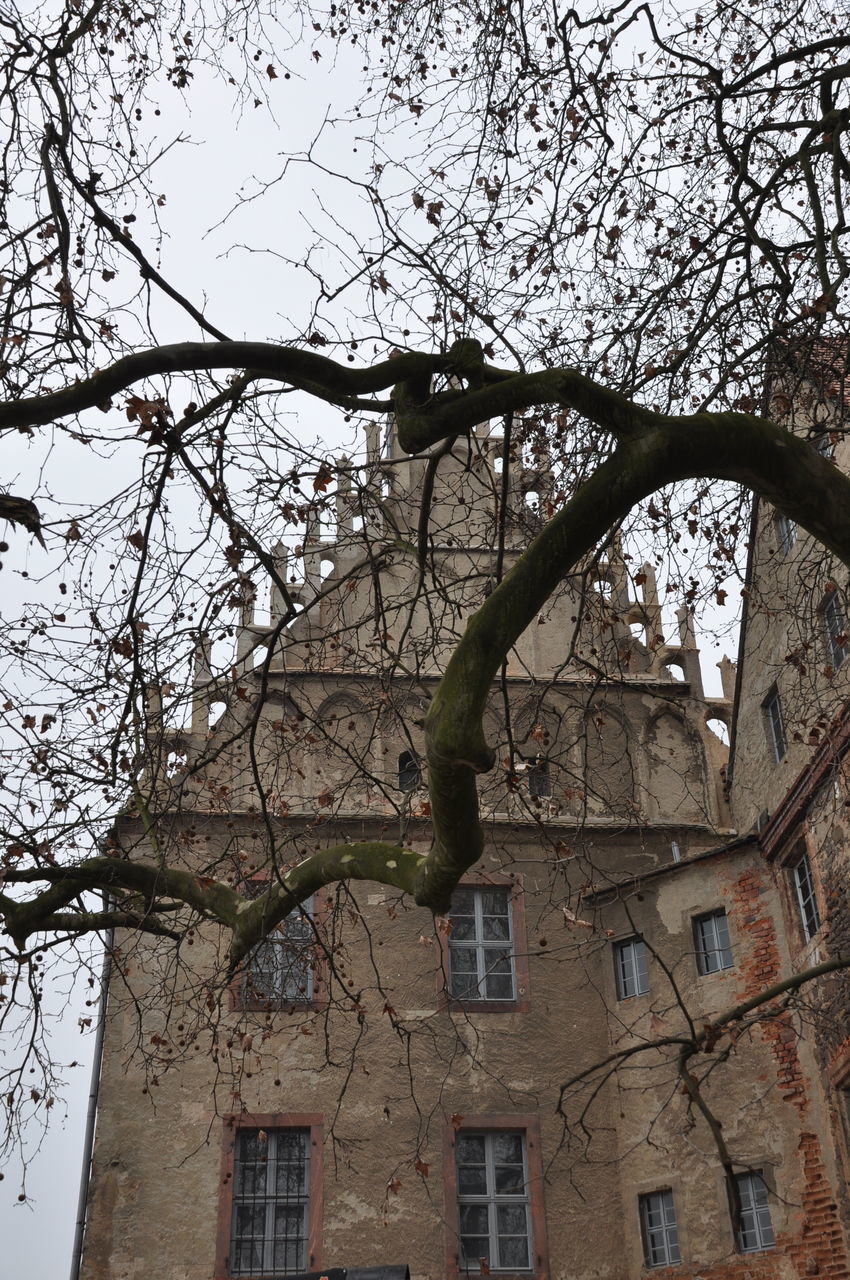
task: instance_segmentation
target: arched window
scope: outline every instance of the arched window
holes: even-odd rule
[[[421,786],[422,778],[420,765],[415,755],[409,751],[403,751],[398,758],[398,786],[401,791],[408,792],[416,790]]]

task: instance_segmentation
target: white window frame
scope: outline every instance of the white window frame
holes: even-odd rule
[[[463,885],[458,886],[458,892],[471,893],[473,900],[474,935],[466,938],[455,938],[453,928],[448,940],[448,985],[451,998],[462,1003],[515,1003],[517,998],[517,983],[515,954],[512,891],[510,886],[486,884],[482,885]],[[504,894],[506,900],[508,937],[504,939],[485,939],[483,901],[485,892]],[[461,948],[475,951],[477,991],[473,994],[458,993],[455,989],[455,980],[467,976],[466,971],[455,971],[453,956]],[[510,994],[487,995],[487,981],[495,958],[507,952],[510,976]],[[448,919],[452,920],[453,914],[451,908]],[[464,912],[464,918],[469,919],[469,915]]]
[[[491,1273],[506,1271],[512,1274],[531,1273],[534,1269],[531,1203],[529,1190],[527,1140],[525,1131],[518,1129],[466,1130],[460,1129],[457,1138],[480,1138],[484,1140],[486,1193],[474,1194],[460,1192],[461,1168],[459,1142],[456,1142],[456,1157],[459,1257],[460,1273],[481,1273],[480,1257],[485,1256]],[[515,1264],[501,1265],[498,1225],[498,1209],[503,1206],[524,1208],[527,1264],[524,1268]],[[506,1135],[520,1138],[522,1155],[522,1194],[500,1194],[496,1188],[496,1163],[494,1150],[497,1139]],[[487,1206],[489,1254],[467,1259],[464,1252],[462,1227],[463,1206]],[[520,1233],[510,1232],[511,1239]]]
[[[735,967],[728,925],[728,918],[725,909],[721,908],[693,917],[693,932],[697,969],[700,976],[706,976]]]
[[[783,557],[788,558],[797,542],[797,525],[784,512],[777,511],[774,518],[775,528],[780,550]]]
[[[779,763],[787,753],[787,742],[781,698],[778,689],[774,686],[764,701],[763,706],[774,763]]]
[[[646,947],[644,941],[636,935],[629,938],[615,941],[613,945],[616,987],[618,1000],[628,999],[650,992],[648,973]]]
[[[750,1253],[763,1251],[773,1248],[775,1244],[775,1235],[772,1224],[769,1205],[768,1190],[761,1171],[748,1171],[734,1175],[740,1202],[740,1222],[737,1241],[738,1250],[743,1253]]]
[[[831,593],[822,608],[822,615],[827,645],[828,654],[833,668],[838,669],[848,656],[846,641],[843,645],[838,642],[839,637],[847,637],[847,627],[842,608],[840,593],[836,590]]]
[[[310,1004],[314,998],[315,932],[312,920],[313,896],[300,907],[292,912],[264,939],[249,952],[243,965],[241,994],[244,1007],[285,1008],[294,1005]],[[265,991],[255,977],[259,973],[273,973],[275,988],[272,992]],[[266,883],[258,882],[261,891],[265,891]]]
[[[648,1268],[654,1269],[680,1263],[681,1259],[674,1199],[672,1190],[667,1188],[640,1195],[639,1200],[641,1230],[645,1263]]]
[[[308,1268],[310,1243],[310,1167],[311,1129],[287,1126],[282,1128],[256,1129],[240,1127],[236,1135],[233,1172],[233,1197],[230,1236],[230,1274],[234,1276],[276,1277],[305,1272]],[[277,1183],[281,1135],[301,1134],[303,1150],[301,1162],[300,1192],[293,1196],[278,1194]],[[299,1258],[290,1266],[277,1266],[274,1250],[290,1237],[276,1235],[277,1210],[282,1205],[300,1208],[300,1228],[295,1237],[295,1246],[300,1249]],[[263,1234],[238,1231],[240,1210],[252,1209],[263,1219]],[[246,1140],[264,1134],[260,1141],[265,1150],[265,1159],[261,1162],[246,1159],[242,1149]],[[263,1186],[251,1194],[242,1191],[245,1168],[256,1163]],[[239,1259],[239,1246],[243,1243],[260,1246],[260,1263],[243,1266]]]
[[[817,901],[811,864],[808,853],[804,851],[791,866],[791,870],[802,931],[806,944],[812,940],[821,927],[820,913]]]

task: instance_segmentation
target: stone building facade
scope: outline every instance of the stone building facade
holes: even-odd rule
[[[705,697],[690,617],[683,609],[675,643],[665,641],[652,566],[632,564],[615,541],[584,574],[571,575],[509,657],[486,717],[499,762],[482,786],[487,847],[456,893],[449,919],[434,919],[386,887],[364,884],[325,891],[251,956],[220,1001],[221,939],[199,927],[172,962],[147,940],[119,936],[111,976],[82,1276],[87,1280],[220,1280],[407,1261],[415,1280],[483,1274],[551,1280],[633,1280],[642,1275],[765,1280],[849,1276],[844,1220],[850,1045],[843,1033],[844,979],[832,976],[759,1022],[745,1013],[699,1041],[701,1027],[842,945],[846,906],[843,754],[850,724],[827,709],[817,737],[797,742],[785,685],[799,674],[764,600],[783,582],[811,580],[803,545],[763,510],[757,512],[749,613],[737,683],[731,663],[722,664],[723,698]],[[342,465],[332,537],[313,529],[280,574],[304,611],[283,629],[281,590],[244,583],[237,661],[226,681],[211,676],[209,654],[198,654],[191,727],[155,734],[148,746],[157,789],[154,811],[121,818],[114,837],[125,854],[166,852],[196,875],[226,877],[249,895],[311,850],[350,840],[391,839],[425,852],[429,835],[420,721],[462,625],[540,523],[552,480],[544,453],[529,467],[500,468],[501,440],[484,433],[431,461],[402,458],[391,437],[371,441],[365,486],[347,485]],[[827,685],[842,707],[841,630],[821,609],[834,654],[831,675],[809,669],[811,687]],[[726,748],[708,722],[733,727],[732,793],[726,787]],[[781,694],[784,749],[770,697]]]

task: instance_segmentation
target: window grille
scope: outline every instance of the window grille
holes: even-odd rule
[[[829,657],[834,668],[839,668],[847,656],[847,628],[838,591],[831,594],[823,608],[823,619]]]
[[[626,999],[648,992],[649,986],[645,943],[639,938],[635,937],[614,943],[615,974],[618,1000]]]
[[[738,1234],[738,1248],[743,1252],[754,1252],[769,1249],[775,1244],[775,1237],[772,1225],[768,1200],[768,1191],[762,1176],[759,1172],[749,1172],[736,1175],[735,1179],[740,1201],[740,1220]]]
[[[672,1191],[667,1189],[640,1196],[640,1212],[645,1260],[647,1267],[653,1268],[667,1266],[681,1261],[675,1210]]]
[[[803,853],[791,870],[794,882],[804,939],[808,943],[819,930],[821,922],[814,887],[811,865],[807,854]]]
[[[449,938],[449,988],[454,999],[476,1001],[513,1001],[516,997],[510,888],[497,886],[476,886],[457,889],[452,896],[450,915],[451,931]]]
[[[415,755],[409,751],[403,751],[398,758],[398,786],[401,791],[406,792],[414,791],[420,788],[422,784],[422,777],[420,764]]]
[[[273,1008],[311,1002],[314,992],[315,935],[311,919],[313,901],[311,897],[301,909],[293,912],[266,938],[254,947],[247,957],[243,968],[242,989],[242,1002],[245,1007]],[[252,882],[261,893],[267,886],[262,882]]]
[[[787,750],[787,742],[781,700],[778,692],[775,688],[768,696],[764,704],[764,708],[767,724],[769,742],[775,764],[779,763],[785,755]]]
[[[281,1128],[277,1129],[240,1129],[237,1134],[234,1169],[233,1210],[231,1233],[230,1270],[234,1276],[278,1277],[305,1271],[308,1264],[309,1176],[310,1129]]]
[[[461,1270],[470,1273],[505,1271],[530,1271],[532,1267],[532,1247],[525,1136],[522,1132],[494,1130],[485,1132],[459,1131],[456,1140],[456,1158]]]
[[[721,909],[714,912],[696,917],[693,922],[696,960],[699,974],[704,976],[722,970],[732,968],[734,963],[729,935],[726,911]]]
[[[783,556],[787,558],[795,546],[797,539],[797,525],[782,512],[777,512],[775,516],[775,527],[780,550]]]

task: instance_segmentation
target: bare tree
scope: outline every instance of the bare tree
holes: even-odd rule
[[[258,7],[192,13],[150,5],[144,13],[99,0],[87,8],[3,13],[4,241],[0,430],[55,445],[36,484],[0,498],[0,515],[45,541],[51,569],[35,602],[5,628],[3,916],[13,1005],[38,991],[43,954],[89,934],[120,928],[159,959],[164,993],[196,930],[219,925],[226,940],[211,969],[224,989],[249,954],[312,895],[372,880],[441,915],[483,847],[482,795],[541,766],[548,729],[533,707],[494,710],[493,692],[522,637],[569,580],[579,606],[569,658],[605,682],[623,676],[628,646],[585,653],[580,637],[594,610],[644,629],[646,663],[663,641],[649,593],[608,601],[588,589],[629,537],[670,563],[685,534],[705,546],[677,569],[688,604],[724,593],[746,523],[739,488],[763,499],[850,565],[850,482],[818,446],[826,427],[806,405],[828,403],[828,435],[842,437],[846,340],[847,33],[819,4],[775,2],[748,16],[719,5],[691,14],[629,1],[587,17],[548,5],[291,6],[292,39]],[[237,105],[287,114],[274,97],[294,63],[354,44],[367,66],[336,127],[366,131],[365,156],[334,172],[322,150],[333,121],[308,150],[261,177],[257,190],[274,214],[296,171],[327,185],[336,200],[296,263],[266,255],[261,271],[300,269],[314,288],[304,315],[275,336],[231,337],[211,281],[202,302],[157,264],[170,210],[192,194],[158,189],[163,94],[185,95],[215,66]],[[439,527],[462,547],[467,508],[489,483],[491,564],[471,566],[460,610],[434,544],[431,504],[441,469],[450,471],[454,505]],[[262,856],[241,858],[237,837],[205,858],[198,838],[176,853],[173,833],[200,808],[227,814],[238,805],[260,819]],[[272,679],[287,664],[369,677],[370,697],[327,718],[322,697],[296,706]],[[67,509],[53,498],[67,446],[126,461],[116,488]],[[312,399],[371,438],[366,458],[307,443],[289,410]],[[325,827],[352,789],[381,795],[384,829],[368,839],[327,841]],[[378,746],[388,717],[405,750],[406,783],[390,789]],[[414,468],[422,504],[400,524],[392,475]],[[590,804],[588,774],[565,764],[559,788]],[[710,1033],[693,1030],[674,1046],[689,1089],[688,1060]],[[397,597],[381,595],[382,573],[401,558],[407,567]],[[537,498],[517,520],[511,470]],[[413,851],[407,836],[413,823],[432,830],[431,852]],[[378,424],[392,416],[398,450],[381,455]],[[267,888],[246,899],[245,884],[259,868],[273,869]],[[294,791],[304,800],[298,823],[283,827]],[[211,1000],[208,978],[192,977],[199,1008]],[[337,563],[322,573],[322,548],[333,534]]]

